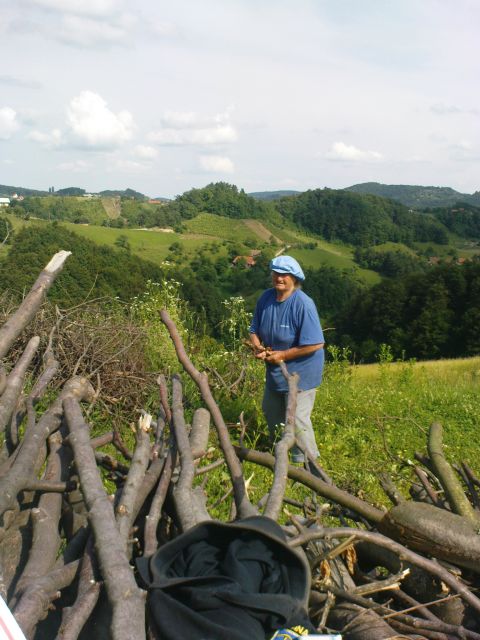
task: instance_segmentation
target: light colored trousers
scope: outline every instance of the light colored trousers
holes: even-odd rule
[[[293,447],[290,452],[292,462],[304,462],[304,457],[302,450],[307,450],[314,459],[319,458],[319,451],[316,442],[311,419],[311,415],[315,400],[316,388],[298,392],[295,419],[295,434],[298,445]],[[285,422],[288,394],[276,392],[265,387],[262,405],[262,408],[267,421],[270,437],[273,443],[279,439],[283,432],[283,426]]]

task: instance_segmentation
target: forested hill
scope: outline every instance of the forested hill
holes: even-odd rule
[[[235,185],[219,182],[210,184],[203,188],[190,190],[179,196],[172,202],[166,205],[171,211],[175,211],[184,219],[191,219],[200,213],[205,212],[232,218],[264,218],[270,210],[268,204],[257,200],[245,193],[243,189],[238,189]]]
[[[329,240],[338,240],[358,246],[374,245],[389,241],[409,244],[416,241],[446,244],[448,239],[444,225],[430,215],[411,212],[402,204],[377,196],[327,189],[311,190],[293,197],[283,198],[275,203],[278,212],[289,220],[302,227]]]
[[[480,190],[471,195],[459,192],[449,187],[422,186],[404,185],[390,185],[372,182],[358,184],[353,185],[345,189],[346,191],[364,194],[370,194],[379,196],[397,201],[409,207],[419,209],[423,209],[435,207],[445,207],[452,206],[460,202],[480,206]]]
[[[41,196],[48,195],[47,191],[38,190],[27,188],[8,185],[0,185],[0,196],[10,197],[14,194],[26,196]]]
[[[150,279],[157,281],[162,277],[162,271],[160,267],[130,254],[126,251],[118,251],[104,245],[100,245],[80,237],[54,222],[50,225],[26,227],[17,234],[8,255],[0,262],[0,290],[7,290],[14,295],[22,295],[30,288],[39,272],[53,255],[61,249],[73,252],[65,267],[49,294],[49,298],[64,307],[78,304],[89,298],[94,299],[102,296],[117,297],[123,300],[128,300],[144,291],[146,281]]]

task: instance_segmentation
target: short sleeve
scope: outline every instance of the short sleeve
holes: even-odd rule
[[[254,333],[257,334],[258,332],[258,328],[260,323],[260,319],[259,300],[256,305],[255,309],[250,326],[250,330],[249,328],[250,333]]]
[[[324,337],[318,313],[314,303],[311,299],[307,299],[304,304],[302,313],[300,315],[300,325],[298,329],[298,346],[304,346],[324,343]]]

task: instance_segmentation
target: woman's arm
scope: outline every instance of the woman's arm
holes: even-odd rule
[[[260,339],[256,333],[250,333],[250,341],[254,348],[254,354],[256,358],[264,360],[266,356],[265,348],[262,344]]]

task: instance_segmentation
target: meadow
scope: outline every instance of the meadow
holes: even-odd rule
[[[434,422],[441,422],[444,430],[444,451],[451,462],[467,461],[478,474],[480,470],[480,441],[478,437],[480,422],[480,407],[478,400],[480,389],[480,357],[466,359],[419,362],[391,362],[388,357],[376,365],[348,365],[338,357],[327,365],[325,379],[318,392],[313,418],[323,464],[340,486],[362,492],[369,501],[380,503],[386,500],[378,481],[378,473],[388,472],[401,489],[405,490],[407,480],[413,479],[412,466],[416,450],[426,454],[428,427]]]

